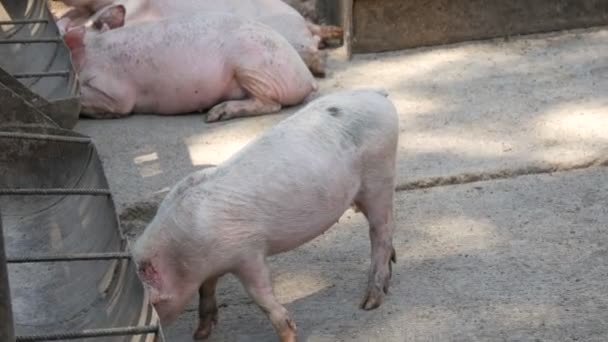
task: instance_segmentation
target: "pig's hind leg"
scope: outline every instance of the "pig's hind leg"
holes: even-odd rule
[[[274,295],[271,280],[270,272],[267,266],[263,255],[257,255],[257,256],[249,258],[242,264],[236,272],[237,276],[250,296],[269,318],[281,342],[296,342],[296,328],[295,324],[290,317],[288,312],[276,299]]]
[[[278,112],[281,108],[280,104],[272,102],[267,102],[254,98],[248,98],[250,99],[227,101],[213,107],[208,113],[206,117],[206,122],[213,122],[221,120],[226,120],[239,117],[267,114]]]
[[[202,340],[208,338],[212,332],[213,326],[217,324],[218,316],[218,310],[215,292],[218,279],[217,277],[213,277],[213,278],[206,280],[199,289],[199,322],[198,327],[194,334],[194,340]]]
[[[381,305],[385,294],[387,294],[392,273],[392,267],[391,262],[396,262],[396,256],[392,241],[394,229],[393,203],[394,187],[393,181],[394,177],[394,166],[390,165],[379,172],[391,173],[387,175],[370,172],[371,176],[365,177],[361,189],[356,198],[355,202],[360,211],[365,215],[369,223],[371,247],[371,265],[366,293],[360,307],[365,310],[372,310]]]
[[[239,117],[267,114],[278,112],[282,107],[278,100],[278,94],[276,94],[276,88],[272,85],[273,81],[271,76],[267,73],[258,70],[250,71],[241,69],[236,72],[235,77],[238,84],[244,89],[247,94],[248,98],[241,100],[237,100],[227,101],[219,104],[210,109],[206,118],[206,122],[212,122],[222,120],[226,120]]]

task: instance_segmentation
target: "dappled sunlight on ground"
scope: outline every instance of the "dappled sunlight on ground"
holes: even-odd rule
[[[277,294],[277,299],[281,302],[291,302],[314,294],[334,285],[321,272],[316,272],[303,265],[301,271],[290,271],[279,274],[273,278],[274,288]]]
[[[139,168],[139,172],[142,178],[152,177],[158,175],[162,173],[157,153],[153,152],[135,157],[133,161]]]
[[[513,150],[513,146],[516,142],[506,141],[494,141],[487,139],[482,143],[479,136],[452,135],[448,133],[439,135],[428,133],[424,134],[420,133],[416,135],[417,145],[408,144],[408,137],[400,141],[399,146],[399,150],[405,153],[431,153],[446,152],[460,155],[464,158],[469,157],[498,157]]]
[[[185,144],[187,147],[192,165],[196,166],[208,164],[218,164],[224,161],[227,157],[235,153],[255,137],[235,137],[235,139],[231,139],[224,142],[219,146],[213,145],[206,139],[213,139],[213,134],[208,135],[200,135],[185,139]]]
[[[608,121],[607,119],[608,97],[604,100],[597,100],[592,103],[578,103],[564,104],[549,111],[546,115],[539,117],[537,123],[540,133],[540,138],[557,143],[564,141],[571,143],[577,143],[594,142],[606,144],[608,141]]]
[[[487,251],[502,243],[500,236],[496,232],[491,220],[477,219],[471,217],[459,216],[454,217],[429,217],[428,221],[419,223],[415,228],[417,233],[425,236],[424,241],[411,246],[405,250],[399,256],[414,260],[418,259],[439,258],[451,255],[464,254],[473,254],[480,251]]]

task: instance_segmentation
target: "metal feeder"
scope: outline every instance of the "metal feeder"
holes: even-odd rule
[[[17,125],[1,127],[0,133],[0,202],[16,341],[86,340],[90,337],[103,337],[103,341],[164,341],[158,318],[148,300],[136,274],[135,266],[130,259],[127,241],[120,228],[113,202],[98,154],[90,138],[60,128]]]
[[[20,14],[12,17],[10,26],[3,20],[0,44],[0,134],[0,341],[74,341],[165,342],[158,317],[137,277],[135,266],[130,258],[128,242],[122,232],[100,158],[90,138],[64,128],[74,125],[77,119],[73,114],[78,100],[72,96],[79,87],[64,45],[57,39],[44,34],[56,31],[56,25],[49,16],[45,3],[40,0],[0,1],[0,13]]]

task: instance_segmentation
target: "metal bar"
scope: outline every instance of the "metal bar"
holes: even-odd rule
[[[318,22],[322,24],[329,25],[340,25],[340,11],[341,1],[339,0],[337,1],[317,1],[315,8],[318,18]]]
[[[41,43],[57,43],[62,41],[62,38],[56,37],[52,38],[33,38],[11,39],[0,39],[0,44],[20,44]]]
[[[6,265],[6,258],[4,246],[4,243],[1,214],[0,217],[0,341],[13,342],[15,341],[10,291],[7,266]]]
[[[62,188],[50,188],[46,189],[40,188],[7,188],[3,189],[0,189],[0,195],[96,195],[111,195],[110,189],[94,189]]]
[[[64,77],[69,76],[70,72],[67,70],[63,71],[50,71],[46,72],[30,73],[18,73],[12,74],[13,77],[18,79],[23,78],[47,77]]]
[[[0,21],[0,25],[22,25],[26,24],[43,23],[48,23],[48,19],[15,19],[17,20],[12,20]]]
[[[24,256],[22,257],[7,257],[7,263],[24,263],[47,262],[81,261],[94,260],[103,260],[126,259],[130,259],[131,255],[126,252],[110,252],[106,253],[79,253],[59,255]]]
[[[49,334],[32,335],[16,336],[16,342],[49,341],[65,340],[86,338],[99,337],[115,336],[138,335],[150,333],[157,333],[159,329],[159,325],[148,325],[144,326],[129,327],[96,329],[89,329],[80,331]]]
[[[0,132],[0,138],[26,139],[35,140],[53,141],[60,142],[66,142],[85,143],[87,144],[91,142],[91,139],[87,137],[80,137],[64,136],[41,134],[30,133],[12,132]]]

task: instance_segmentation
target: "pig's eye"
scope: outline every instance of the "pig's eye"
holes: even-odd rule
[[[98,20],[97,20],[93,22],[93,27],[98,30],[101,30],[103,26],[102,22]]]

